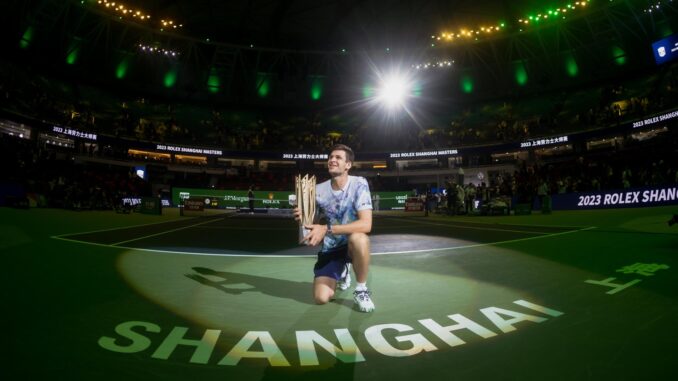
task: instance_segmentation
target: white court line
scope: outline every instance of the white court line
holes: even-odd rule
[[[136,241],[148,238],[162,235],[189,228],[219,221],[219,219],[212,219],[214,220],[204,221],[199,223],[186,226],[157,233],[128,240],[122,241],[115,243],[109,245],[116,246],[120,244]]]
[[[558,225],[556,224],[552,225],[534,224],[526,223],[512,224],[496,222],[470,221],[465,219],[463,220],[455,220],[459,223],[463,223],[466,222],[474,224],[490,225],[509,226],[519,226],[534,227],[559,228],[582,229],[587,228],[590,226],[578,225]],[[388,218],[403,219],[407,219],[406,217],[396,216],[388,217]],[[437,220],[443,220],[445,219],[434,215],[433,218]]]
[[[51,238],[82,244],[119,249],[126,249],[147,252],[184,255],[205,256],[230,257],[273,258],[291,258],[316,257],[316,254],[277,255],[269,255],[242,253],[210,253],[151,249],[139,248],[96,243],[74,240],[55,236]],[[494,242],[442,248],[426,249],[402,251],[382,252],[371,253],[371,255],[384,255],[405,254],[429,252],[435,252],[449,250],[454,250],[478,247],[507,244],[531,240],[547,238],[574,233],[595,229],[597,228],[592,226],[576,230],[518,239]]]
[[[550,234],[546,235],[509,240],[486,243],[468,245],[445,248],[423,249],[419,250],[401,251],[374,253],[371,255],[380,255],[403,254],[409,253],[430,252],[440,251],[447,250],[454,250],[468,248],[498,245],[546,238],[574,233],[582,231],[595,229],[597,227],[587,227],[582,229]]]
[[[278,227],[261,227],[239,226],[201,226],[200,229],[205,229],[228,230],[276,230],[285,231],[285,230],[289,231],[296,230],[298,225],[290,225],[290,227],[284,227],[286,228]]]
[[[147,226],[156,225],[173,222],[181,220],[189,220],[195,217],[182,217],[165,221],[134,225],[111,228],[82,232],[72,233],[68,233],[55,236],[51,236],[51,238],[60,238],[66,236],[86,234],[111,231],[117,230],[121,230],[131,228]]]
[[[477,227],[461,225],[448,224],[428,222],[425,221],[407,220],[413,223],[417,223],[426,225],[430,225],[446,227],[467,229],[489,231],[487,230],[496,231],[508,232],[519,233],[532,234],[545,235],[550,233],[529,231],[523,230],[501,229],[482,227]],[[516,226],[521,226],[519,225],[513,225]]]

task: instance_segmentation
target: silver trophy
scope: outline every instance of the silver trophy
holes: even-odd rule
[[[295,185],[296,203],[300,212],[299,231],[299,243],[303,242],[304,238],[309,232],[304,226],[313,224],[315,215],[316,203],[316,177],[306,175],[302,178],[300,174],[299,176],[295,176]]]

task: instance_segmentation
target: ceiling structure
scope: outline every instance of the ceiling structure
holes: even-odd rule
[[[165,0],[136,2],[150,13],[159,17],[170,18],[184,25],[180,33],[201,39],[210,38],[214,41],[245,46],[253,45],[261,47],[321,51],[348,49],[384,48],[388,46],[408,47],[420,40],[425,44],[430,35],[445,27],[459,23],[480,24],[490,21],[497,15],[519,14],[514,3],[496,0],[481,2],[467,0],[449,1],[361,0],[330,0],[324,1],[302,0],[242,0],[228,1],[206,0],[187,1]],[[528,1],[522,1],[523,6],[530,6]]]
[[[66,61],[89,77],[101,77],[101,71],[116,72],[119,80],[121,63],[126,60],[135,82],[156,81],[185,93],[211,92],[226,102],[245,97],[262,98],[262,87],[272,80],[280,90],[274,98],[284,102],[295,97],[297,87],[322,79],[326,91],[339,94],[348,81],[365,82],[371,69],[396,65],[409,70],[426,63],[450,62],[451,69],[428,70],[429,83],[465,93],[465,78],[472,78],[477,93],[509,90],[513,87],[533,88],[564,85],[572,82],[609,76],[651,64],[650,42],[678,31],[677,7],[672,0],[659,1],[649,0],[589,0],[576,11],[526,25],[517,20],[580,3],[575,1],[553,0],[550,9],[537,0],[493,1],[312,0],[173,0],[125,1],[130,13],[139,8],[153,17],[142,22],[112,9],[121,5],[104,7],[100,0],[8,0],[0,4],[3,16],[3,44],[34,61],[47,60]],[[450,42],[434,38],[447,31],[463,30],[476,30],[477,36]],[[148,58],[141,46],[171,53],[169,57]],[[503,29],[491,34],[479,33],[480,27],[501,24]],[[158,19],[173,21],[179,28],[162,28]],[[174,82],[156,72],[174,70]],[[521,75],[530,79],[525,86],[517,78]]]

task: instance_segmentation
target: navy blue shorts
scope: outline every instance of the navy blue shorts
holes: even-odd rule
[[[351,263],[351,259],[348,253],[348,246],[345,245],[326,252],[319,252],[317,261],[314,267],[314,276],[316,277],[323,276],[332,278],[336,280],[342,279],[343,276],[346,269],[347,264]]]

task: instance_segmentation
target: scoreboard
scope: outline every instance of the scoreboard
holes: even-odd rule
[[[674,60],[678,57],[678,34],[675,34],[655,42],[652,44],[655,60],[657,64],[662,64]]]

